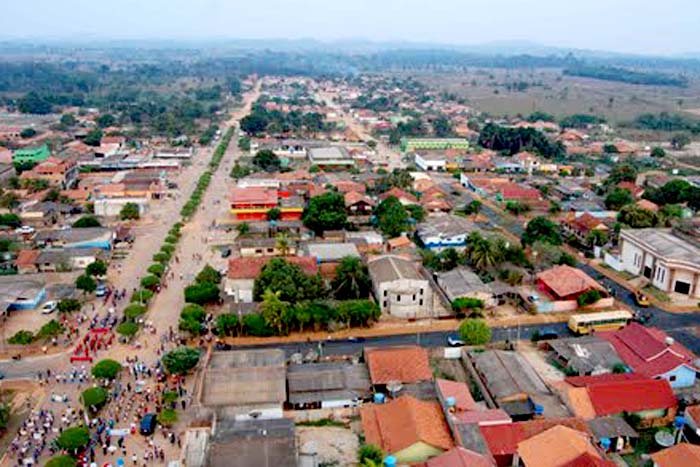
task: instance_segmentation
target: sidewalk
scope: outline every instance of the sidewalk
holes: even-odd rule
[[[222,342],[234,345],[268,345],[278,343],[282,344],[289,343],[299,343],[309,341],[320,341],[328,339],[346,339],[350,337],[380,337],[385,336],[435,332],[448,332],[457,330],[461,321],[457,319],[442,319],[440,320],[424,320],[412,322],[392,321],[386,321],[380,322],[369,328],[354,328],[331,332],[324,331],[316,332],[293,333],[287,336],[261,337],[238,337],[221,339]],[[485,318],[490,327],[495,328],[567,322],[570,314],[557,314],[532,315],[526,314],[502,318]]]

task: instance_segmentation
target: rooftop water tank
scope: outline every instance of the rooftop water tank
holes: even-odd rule
[[[382,393],[375,393],[374,396],[374,403],[381,404],[383,404],[385,400],[385,395]]]

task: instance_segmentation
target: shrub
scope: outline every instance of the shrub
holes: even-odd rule
[[[491,330],[484,319],[466,319],[460,324],[459,331],[462,340],[468,345],[484,345],[491,341]]]
[[[172,235],[168,235],[164,240],[165,243],[170,244],[176,244],[178,241],[178,237]]]
[[[58,302],[57,307],[59,313],[68,313],[80,310],[81,306],[80,300],[69,298],[67,299],[63,299]]]
[[[161,251],[153,255],[152,259],[156,262],[163,264],[167,264],[170,260],[171,256],[170,252],[162,251],[162,248]]]
[[[107,271],[107,266],[102,260],[97,260],[92,263],[88,265],[85,271],[88,275],[95,277],[100,276],[104,276]]]
[[[86,274],[77,277],[75,284],[76,288],[86,293],[90,293],[96,290],[97,284],[95,280],[90,276]]]
[[[174,245],[170,244],[165,244],[161,246],[160,251],[166,253],[170,255],[172,255],[176,248]]]
[[[578,296],[577,301],[578,307],[582,307],[596,303],[597,301],[601,299],[601,293],[597,290],[593,289],[585,292]]]
[[[140,282],[141,287],[142,287],[146,289],[153,289],[157,287],[160,283],[160,278],[154,275],[149,275],[144,277],[143,277]]]
[[[132,293],[131,300],[132,303],[140,303],[144,305],[150,301],[155,294],[153,291],[146,289],[139,289]]]
[[[87,409],[93,412],[96,412],[106,404],[108,396],[107,390],[101,387],[94,387],[85,390],[81,395],[81,400],[86,408]]]
[[[124,314],[126,318],[133,320],[145,314],[146,312],[146,307],[142,305],[132,303],[124,309]]]
[[[75,228],[82,228],[101,227],[101,224],[97,218],[93,216],[84,216],[80,218],[75,222],[71,225]]]
[[[184,293],[186,302],[203,305],[217,302],[220,297],[220,292],[218,286],[215,284],[204,282],[205,283],[196,284],[186,287]]]
[[[148,267],[147,272],[155,276],[160,277],[164,274],[165,270],[165,266],[163,264],[159,263],[154,263]]]
[[[110,359],[103,359],[94,365],[91,371],[92,374],[95,378],[112,380],[116,378],[120,372],[122,368],[121,364],[114,360]]]
[[[15,345],[27,345],[32,343],[35,339],[34,335],[31,331],[25,330],[20,330],[8,339],[8,343]]]
[[[243,325],[245,333],[251,336],[262,337],[268,337],[274,335],[274,330],[268,326],[262,315],[258,313],[250,313],[252,314],[245,315],[243,319]]]
[[[199,284],[205,283],[218,284],[221,282],[221,274],[215,269],[208,264],[196,275],[195,282]]]
[[[171,427],[176,423],[178,419],[177,412],[170,408],[165,408],[158,414],[157,419],[158,423],[166,427]]]
[[[61,449],[74,453],[87,445],[90,440],[90,434],[87,428],[83,427],[72,427],[74,428],[69,428],[63,431],[56,440],[56,445]]]
[[[58,455],[60,456],[55,456],[48,460],[44,467],[76,467],[76,460],[72,456],[68,455]]]
[[[46,339],[54,337],[60,335],[64,330],[63,326],[59,322],[55,320],[51,320],[44,324],[36,334],[35,339]]]
[[[364,444],[360,446],[357,455],[358,461],[360,465],[366,465],[371,462],[378,466],[381,466],[383,462],[384,454],[382,450],[375,445],[369,444]]]
[[[132,337],[138,332],[139,328],[138,324],[131,322],[127,321],[117,325],[116,332],[121,335],[127,337]]]
[[[162,362],[169,374],[173,374],[184,375],[198,364],[200,357],[200,352],[198,349],[187,347],[179,347],[165,354],[162,358]]]
[[[237,334],[239,324],[239,320],[237,315],[232,313],[228,313],[217,316],[216,321],[216,328],[218,336],[233,336]]]
[[[185,306],[181,312],[179,324],[179,329],[188,332],[193,335],[199,335],[203,333],[204,329],[203,325],[206,315],[204,308],[196,304],[190,303],[185,305]]]
[[[169,404],[176,401],[179,397],[177,392],[175,391],[164,391],[162,395],[162,400],[163,404]]]

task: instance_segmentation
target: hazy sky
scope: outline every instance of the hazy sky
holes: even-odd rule
[[[0,18],[0,38],[175,38],[190,39],[213,38],[305,38],[328,39],[357,38],[464,44],[474,44],[493,41],[527,40],[547,45],[643,53],[679,53],[700,51],[700,0],[245,0],[2,0],[3,6]]]

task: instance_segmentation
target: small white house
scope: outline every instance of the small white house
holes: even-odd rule
[[[147,211],[149,202],[147,198],[143,197],[123,197],[119,198],[106,198],[96,199],[94,202],[94,214],[101,217],[117,217],[125,206],[130,203],[136,204],[139,209],[139,214],[142,215]]]
[[[431,171],[445,171],[446,167],[447,161],[444,155],[426,154],[415,153],[415,157],[414,158],[416,166],[426,172]]]

